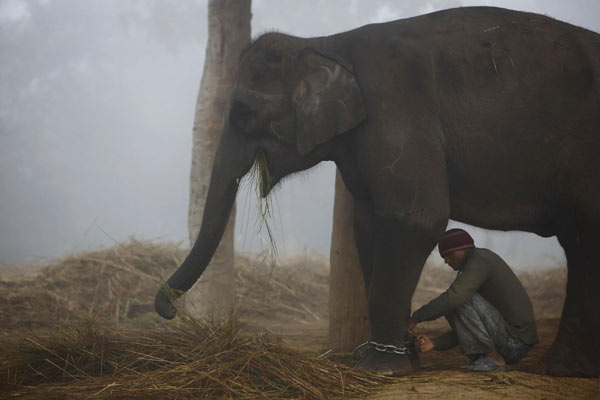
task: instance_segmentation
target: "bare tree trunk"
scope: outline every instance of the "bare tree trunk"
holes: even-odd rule
[[[233,85],[239,62],[239,55],[250,40],[251,0],[210,0],[208,6],[208,39],[203,73],[197,100],[193,129],[193,143],[190,185],[190,199],[188,219],[189,241],[193,245],[200,229],[215,154],[222,130],[226,104],[228,95]],[[220,244],[216,251],[210,264],[191,293],[192,301],[202,314],[221,313],[234,303],[234,244],[235,206]]]
[[[353,199],[342,180],[340,173],[336,170],[336,177],[332,235],[330,257],[329,325],[329,339],[330,345],[334,351],[349,351],[368,339],[370,335],[367,304],[363,278],[353,233],[354,209]]]

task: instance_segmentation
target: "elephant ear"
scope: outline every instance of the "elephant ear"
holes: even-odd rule
[[[364,106],[360,89],[354,77],[351,65],[346,62],[322,54],[313,49],[308,48],[304,50],[300,59],[304,71],[293,93],[293,99],[296,105],[296,144],[299,154],[306,155],[317,146],[331,139],[335,136],[353,128],[363,121],[366,116],[366,111]]]

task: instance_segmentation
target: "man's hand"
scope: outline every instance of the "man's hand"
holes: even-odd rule
[[[415,329],[417,324],[411,319],[409,319],[407,323],[407,333],[410,335],[415,335]]]
[[[434,349],[435,345],[434,343],[428,336],[424,335],[418,335],[416,339],[416,346],[419,352],[424,353],[428,352]]]

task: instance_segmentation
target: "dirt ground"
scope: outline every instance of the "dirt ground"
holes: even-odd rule
[[[383,385],[371,395],[365,398],[373,400],[389,400],[402,398],[413,399],[497,399],[501,398],[532,399],[600,399],[600,385],[598,379],[580,378],[557,378],[544,375],[538,361],[552,343],[558,327],[559,319],[544,319],[537,322],[540,342],[520,363],[512,367],[510,371],[483,373],[463,372],[459,367],[467,361],[456,348],[445,352],[431,352],[421,355],[421,370],[408,377],[394,378],[394,383]],[[327,352],[327,321],[315,321],[314,323],[289,325],[285,328],[277,327],[272,332],[279,332],[285,344],[291,347],[322,353]],[[445,324],[435,322],[419,328],[419,332],[434,336],[446,330]]]
[[[560,378],[544,375],[539,360],[551,345],[558,329],[560,314],[564,300],[566,280],[566,269],[541,270],[519,273],[520,279],[528,291],[534,306],[540,342],[523,360],[508,371],[487,373],[464,372],[459,367],[467,361],[457,348],[444,352],[434,351],[421,355],[421,370],[409,377],[395,378],[395,383],[385,385],[366,398],[374,400],[389,400],[401,398],[414,399],[488,399],[505,398],[528,399],[591,399],[600,400],[600,379],[578,378]],[[250,329],[259,326],[281,337],[284,343],[290,347],[324,354],[328,351],[328,326],[325,301],[316,313],[321,318],[307,318],[294,321],[285,320],[259,319],[248,325]],[[424,270],[413,300],[413,309],[418,308],[442,292],[454,279],[456,273],[442,266],[427,266]],[[434,337],[450,328],[447,323],[441,319],[419,325],[418,332]]]
[[[186,251],[174,247],[134,242],[103,251],[74,255],[46,267],[0,268],[0,338],[17,336],[61,322],[68,323],[83,314],[96,316],[107,324],[165,324],[152,312],[152,301],[157,285],[149,268],[156,268],[161,276],[167,276],[180,262]],[[457,349],[444,352],[430,352],[421,356],[422,370],[410,376],[397,378],[376,388],[366,399],[424,398],[428,399],[497,398],[556,399],[599,399],[599,378],[556,378],[543,375],[538,361],[551,344],[555,336],[563,301],[566,278],[565,268],[518,274],[533,301],[540,341],[525,359],[508,371],[495,373],[477,373],[463,372],[459,368],[465,361]],[[239,320],[244,331],[251,335],[266,332],[290,348],[320,354],[328,353],[327,334],[328,329],[327,312],[328,265],[325,259],[315,256],[279,261],[277,265],[266,265],[263,258],[250,255],[239,255],[236,262],[238,270]],[[454,273],[445,267],[426,266],[413,300],[414,309],[442,292],[454,278]],[[446,322],[439,320],[419,325],[420,332],[434,336],[448,329]],[[350,355],[325,355],[337,357],[347,364],[352,363]]]

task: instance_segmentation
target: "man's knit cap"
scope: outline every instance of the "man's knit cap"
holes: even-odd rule
[[[443,256],[454,251],[466,249],[475,247],[473,238],[464,230],[455,228],[456,229],[451,229],[445,232],[439,242],[438,247],[441,256]]]

